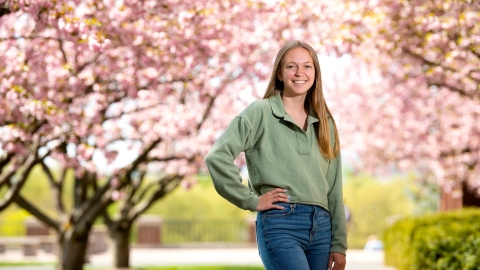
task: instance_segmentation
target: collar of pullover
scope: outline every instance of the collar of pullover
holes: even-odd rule
[[[292,117],[286,113],[280,93],[278,93],[273,96],[269,98],[273,114],[277,117],[295,123]],[[307,121],[308,125],[319,121],[313,114],[311,111],[309,115]]]

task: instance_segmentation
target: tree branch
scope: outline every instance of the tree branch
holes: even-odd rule
[[[76,222],[81,219],[83,219],[83,216],[87,215],[87,211],[88,213],[94,206],[94,205],[98,203],[111,187],[111,182],[112,178],[110,178],[110,179],[102,188],[98,189],[92,197],[84,202],[72,213],[73,221]]]
[[[407,54],[419,60],[425,64],[429,66],[436,67],[440,67],[446,70],[453,72],[458,72],[457,70],[443,65],[440,63],[434,62],[426,59],[421,55],[414,52],[408,48],[403,46],[402,50]],[[473,93],[469,93],[464,90],[457,87],[452,86],[445,84],[447,83],[432,82],[431,85],[442,86],[446,87],[454,92],[456,92],[465,97],[472,98],[478,96]],[[479,81],[472,77],[470,73],[468,77],[474,81]]]
[[[33,123],[28,126],[31,126],[32,128],[33,129],[29,132],[32,134],[36,133],[42,126],[43,125],[47,123],[47,120],[43,119],[39,121],[36,120],[38,119],[34,119]]]
[[[63,47],[63,40],[61,39],[57,39],[59,43],[59,47],[63,57],[64,63],[65,64],[69,63],[68,62],[68,60],[66,54],[66,53]]]
[[[172,191],[178,186],[183,178],[183,176],[177,175],[176,175],[172,177],[168,177],[171,178],[164,184],[159,187],[156,192],[152,195],[148,201],[142,203],[137,205],[138,206],[134,208],[131,216],[130,221],[132,221],[136,219],[147,210],[156,201]]]
[[[0,38],[0,42],[3,41],[12,40],[25,39],[30,40],[37,39],[48,40],[52,40],[56,41],[61,40],[63,41],[64,39],[57,38],[51,37],[34,36],[36,35],[32,36],[15,36]]]
[[[158,162],[162,162],[176,160],[184,159],[187,160],[192,160],[193,158],[194,157],[179,156],[181,155],[175,156],[169,156],[161,158],[159,157],[150,157],[145,160],[145,161],[150,162],[156,161]]]
[[[11,166],[8,171],[3,171],[1,175],[0,176],[0,188],[4,185],[8,183],[9,182],[11,177],[15,174],[16,170],[14,166]],[[1,205],[1,202],[0,204]],[[1,207],[0,208],[1,210]]]
[[[161,138],[158,138],[149,144],[143,151],[130,165],[126,167],[126,173],[129,174],[133,172],[138,166],[140,163],[146,160],[148,155],[150,151],[156,147],[162,140]]]
[[[421,55],[414,52],[408,48],[407,47],[403,47],[402,50],[407,54],[417,59],[430,66],[437,67],[437,66],[441,67],[446,70],[447,70],[454,72],[458,72],[455,69],[441,65],[441,63],[434,62],[426,59]]]
[[[124,200],[123,203],[123,204],[119,212],[120,212],[120,220],[124,220],[125,216],[127,215],[130,208],[131,208],[131,204],[132,202],[128,200]],[[132,183],[131,175],[129,174],[128,174],[124,176],[123,184],[124,189],[127,189],[128,187],[132,188],[131,182]],[[135,191],[132,189],[131,191],[134,193]],[[120,189],[119,187],[117,190]]]
[[[43,161],[41,164],[43,170],[47,176],[47,178],[54,193],[53,197],[55,198],[57,211],[62,214],[64,214],[65,213],[65,209],[63,203],[61,199],[62,189],[62,184],[64,183],[57,182],[55,181],[50,169],[46,165]]]
[[[105,224],[109,227],[113,225],[113,221],[109,216],[107,211],[106,210],[106,206],[105,209],[102,210],[101,213],[102,216]],[[92,183],[92,187],[95,192],[98,192],[99,190],[98,184],[97,181],[93,181]],[[111,181],[106,181],[109,182]]]
[[[214,104],[216,97],[215,95],[214,97],[210,97],[210,100],[202,116],[202,119],[200,123],[198,123],[197,127],[197,131],[200,130],[203,124],[206,120],[207,119]]]
[[[441,82],[436,82],[432,80],[427,80],[427,85],[429,86],[444,87],[449,89],[453,92],[455,92],[465,97],[472,98],[476,97],[480,95],[480,93],[477,94],[479,95],[473,95],[476,93],[468,93],[462,89],[458,88],[459,87],[454,86]]]
[[[68,169],[68,166],[64,165],[60,174],[60,177],[58,182],[60,194],[62,192],[64,183],[65,183],[65,181]]]
[[[89,65],[97,62],[97,61],[100,56],[100,54],[98,54],[94,57],[95,58],[91,60],[84,63],[83,65],[79,66],[73,74],[74,75],[76,76],[77,75],[82,71]]]
[[[29,202],[22,197],[22,196],[18,194],[14,199],[15,203],[36,217],[41,221],[58,232],[60,231],[60,226],[59,222],[58,222],[53,219],[49,217]]]
[[[152,105],[139,108],[134,109],[129,111],[123,112],[117,115],[112,116],[108,117],[106,117],[106,120],[117,119],[124,115],[126,115],[132,113],[140,112],[149,109],[154,108],[159,105],[157,104],[152,104]]]
[[[105,208],[102,213],[101,212],[103,220],[107,227],[109,227],[113,226],[114,222],[110,217],[107,212]]]
[[[136,204],[141,201],[143,200],[143,199],[150,190],[153,187],[157,185],[161,186],[161,182],[169,176],[163,176],[165,177],[161,178],[157,181],[153,181],[149,183],[143,188],[141,193],[134,199],[132,199],[132,204]]]
[[[13,156],[13,153],[9,152],[8,151],[4,158],[0,159],[0,172],[3,172],[3,168],[10,162]]]
[[[75,219],[76,223],[90,223],[94,221],[97,216],[98,216],[106,210],[107,206],[111,204],[113,201],[111,197],[111,194],[106,193],[101,197],[97,200],[91,200],[94,202],[91,206],[91,207],[82,212],[82,214],[79,218]]]
[[[47,179],[52,187],[57,188],[58,185],[57,184],[55,181],[50,169],[48,168],[44,162],[39,163],[41,164],[43,170],[47,177]]]
[[[80,177],[80,178],[76,176],[74,178],[74,208],[76,208],[83,204],[88,200],[86,198],[87,194],[87,177],[89,176],[89,172],[84,172]]]
[[[471,52],[473,54],[478,58],[480,59],[480,53],[474,50],[476,49],[472,46],[470,46],[469,49]]]
[[[141,170],[138,183],[136,184],[132,182],[131,185],[131,190],[129,196],[126,200],[126,202],[133,204],[134,204],[134,196],[139,189],[145,178],[146,172]],[[147,190],[148,188],[148,184],[146,188]]]
[[[11,13],[16,10],[11,11],[9,3],[8,1],[2,1],[4,2],[0,3],[0,18],[5,15],[7,15]]]
[[[12,12],[7,8],[4,8],[3,6],[1,7],[0,8],[0,17],[1,17],[10,13]]]
[[[473,149],[469,146],[464,148],[456,150],[455,149],[448,151],[444,151],[440,153],[440,158],[454,157],[455,156],[463,154],[472,153],[478,153],[480,152],[480,148],[477,148]]]
[[[25,163],[25,168],[20,175],[18,181],[12,184],[13,183],[8,182],[9,189],[8,190],[4,197],[0,202],[0,211],[4,210],[13,200],[19,193],[21,189],[26,181],[32,168],[41,160],[35,154],[31,154],[27,159]],[[11,171],[3,176],[6,178],[4,179],[1,179],[4,183],[5,179],[9,180],[16,173]]]
[[[111,186],[111,178],[102,188],[98,190],[93,197],[87,200],[80,205],[77,210],[75,210],[72,216],[72,221],[76,223],[90,221],[91,218],[95,218],[99,214],[101,214],[104,209],[112,202],[111,195],[108,199],[100,200],[106,194],[108,190],[112,191]],[[159,138],[146,147],[142,153],[128,166],[123,170],[125,173],[123,178],[128,178],[131,173],[137,168],[139,164],[147,158],[148,154],[156,145],[163,140]],[[122,181],[120,187],[117,187],[117,189],[124,187],[127,183],[127,181]],[[104,203],[97,203],[101,201]]]

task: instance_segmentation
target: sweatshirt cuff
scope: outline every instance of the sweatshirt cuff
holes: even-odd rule
[[[346,249],[340,246],[332,246],[330,249],[331,254],[332,252],[336,252],[341,253],[346,256]]]
[[[259,200],[257,196],[254,196],[249,203],[246,209],[247,210],[249,210],[253,212],[257,212],[256,211],[258,204],[258,200]]]

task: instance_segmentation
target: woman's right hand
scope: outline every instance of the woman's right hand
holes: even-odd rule
[[[262,211],[272,209],[279,209],[283,211],[284,207],[277,205],[273,204],[276,202],[289,202],[290,200],[290,196],[286,195],[287,190],[282,188],[276,188],[260,196],[256,210],[258,211]]]

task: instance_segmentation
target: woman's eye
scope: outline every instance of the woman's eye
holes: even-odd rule
[[[290,65],[285,68],[290,69],[294,68],[294,66]]]
[[[308,69],[312,68],[312,66],[308,65],[304,67]]]

